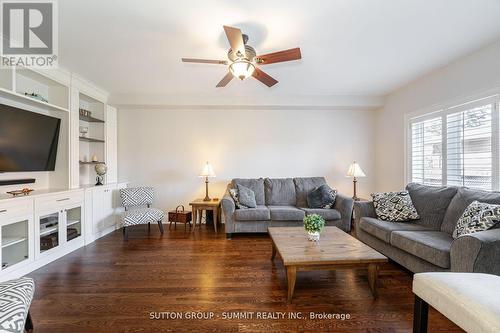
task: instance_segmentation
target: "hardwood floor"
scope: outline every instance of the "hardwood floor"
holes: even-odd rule
[[[212,228],[203,227],[194,233],[185,233],[183,226],[171,231],[166,228],[162,238],[157,228],[152,227],[148,237],[146,225],[129,229],[129,242],[124,242],[121,231],[117,231],[30,274],[36,281],[36,291],[31,311],[36,333],[45,332],[252,332],[411,332],[413,304],[411,289],[412,276],[395,264],[389,263],[381,266],[378,282],[379,299],[373,300],[369,287],[366,270],[326,271],[300,272],[297,277],[293,304],[286,305],[286,276],[279,257],[271,261],[271,241],[267,235],[234,236],[232,240],[226,240],[223,233],[215,234]],[[461,332],[459,328],[431,308],[429,332]],[[350,319],[309,319],[310,313],[350,314]],[[257,312],[275,314],[284,313],[285,318],[269,319],[257,318]],[[214,319],[189,319],[190,311],[208,316],[213,313]],[[253,311],[253,319],[226,319],[222,316],[238,313],[249,318]],[[289,314],[302,314],[303,319],[288,319]],[[177,312],[183,319],[165,319]],[[160,319],[150,319],[151,316],[164,317]]]

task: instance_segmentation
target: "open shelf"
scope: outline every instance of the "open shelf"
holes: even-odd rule
[[[40,73],[34,69],[18,67],[15,71],[16,75],[15,88],[16,93],[23,95],[26,93],[35,93],[40,95],[47,100],[49,104],[56,106],[63,109],[69,109],[69,90],[68,86],[61,83]]]
[[[106,121],[90,116],[79,115],[79,120],[90,123],[103,123]]]
[[[90,161],[90,162],[79,161],[79,164],[82,165],[92,165],[103,164],[105,163],[101,161],[93,162]]]
[[[80,141],[89,142],[97,142],[102,143],[106,142],[104,140],[91,138],[85,137],[80,136],[80,138],[79,136]]]
[[[68,108],[65,108],[49,103],[44,102],[10,90],[4,88],[0,88],[0,96],[8,98],[18,102],[26,103],[33,106],[40,107],[48,110],[52,110],[69,112]]]

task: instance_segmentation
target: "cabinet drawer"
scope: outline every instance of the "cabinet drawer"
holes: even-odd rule
[[[84,191],[72,191],[70,192],[62,192],[38,198],[35,198],[35,206],[36,210],[41,210],[50,209],[64,205],[64,206],[73,204],[77,204],[83,202],[84,198]]]
[[[7,222],[13,218],[21,216],[33,215],[33,199],[29,198],[16,198],[12,199],[0,202],[0,224]]]

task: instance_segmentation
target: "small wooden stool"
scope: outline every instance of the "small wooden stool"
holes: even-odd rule
[[[191,229],[192,213],[191,211],[187,211],[186,212],[183,205],[180,205],[176,207],[175,211],[169,211],[168,214],[168,218],[170,222],[169,227],[170,230],[172,222],[174,222],[174,228],[176,228],[176,223],[184,223],[186,229],[186,226],[188,223]],[[179,210],[180,207],[182,207],[182,210]]]

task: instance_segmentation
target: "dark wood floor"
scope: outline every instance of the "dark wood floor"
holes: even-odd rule
[[[121,232],[117,231],[30,274],[36,281],[36,293],[31,308],[36,333],[47,332],[241,332],[411,332],[413,297],[411,291],[412,275],[392,263],[382,266],[379,281],[379,298],[373,301],[368,285],[366,271],[302,272],[298,274],[293,305],[286,305],[285,276],[280,259],[270,262],[271,244],[266,235],[235,237],[228,242],[222,233],[217,235],[203,227],[194,233],[185,233],[182,226],[160,237],[158,229],[153,227],[148,237],[146,225],[130,230],[128,243],[123,241]],[[224,319],[224,312],[266,312],[301,313],[304,319],[255,319]],[[432,309],[430,315],[430,332],[460,332],[457,327]],[[184,316],[191,311],[214,315],[215,319],[150,319],[151,313],[179,312]],[[310,312],[319,313],[350,314],[349,320],[310,320]]]

